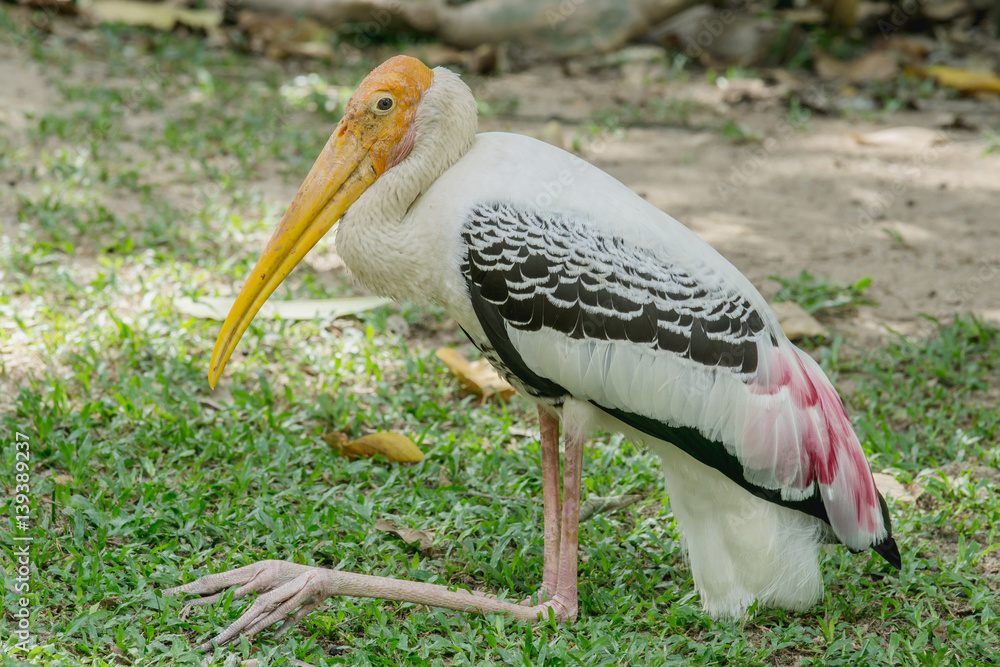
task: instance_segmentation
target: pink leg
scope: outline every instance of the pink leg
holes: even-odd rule
[[[567,431],[565,439],[565,452],[561,528],[561,541],[558,554],[558,576],[556,592],[552,599],[569,620],[575,618],[578,610],[577,567],[581,481],[584,444],[582,436]]]
[[[540,406],[538,410],[540,430],[543,490],[544,536],[544,559],[542,588],[547,599],[551,599],[556,591],[559,578],[559,569],[558,560],[560,552],[560,516],[561,510],[559,480],[560,464],[559,441],[559,424],[557,418]]]

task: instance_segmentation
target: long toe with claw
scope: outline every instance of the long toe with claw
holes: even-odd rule
[[[329,575],[335,571],[278,560],[267,560],[229,571],[205,576],[191,583],[163,590],[164,595],[194,594],[202,596],[187,603],[187,608],[215,603],[221,596],[223,591],[233,586],[240,586],[234,593],[234,600],[256,592],[258,597],[239,619],[216,637],[200,646],[202,650],[210,649],[213,643],[224,646],[242,635],[250,637],[276,622],[284,620],[278,635],[284,633],[325,600],[335,594],[335,583]]]

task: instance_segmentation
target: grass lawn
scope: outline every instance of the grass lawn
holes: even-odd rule
[[[542,578],[541,478],[535,416],[526,400],[485,404],[467,395],[432,353],[438,345],[465,343],[441,311],[406,304],[378,309],[348,320],[254,321],[215,393],[208,389],[206,366],[220,324],[181,316],[173,303],[181,297],[228,295],[238,288],[337,118],[337,91],[303,75],[309,63],[281,64],[205,47],[203,39],[107,28],[80,31],[78,40],[21,30],[0,6],[0,43],[35,73],[44,111],[29,115],[25,127],[0,122],[0,281],[0,429],[9,521],[1,534],[6,585],[2,665],[199,665],[205,656],[192,648],[234,621],[247,603],[230,598],[182,617],[182,602],[161,597],[159,589],[266,558],[498,591],[517,600],[533,592]],[[616,436],[599,437],[588,450],[583,496],[643,493],[646,500],[614,514],[598,514],[581,527],[580,617],[573,625],[525,627],[500,616],[480,617],[370,600],[335,598],[279,641],[268,631],[227,651],[269,665],[493,665],[1000,665],[1000,517],[999,426],[1000,330],[977,320],[941,321],[937,337],[915,342],[901,338],[879,350],[855,350],[838,338],[814,351],[843,392],[873,468],[924,488],[916,502],[891,504],[904,567],[895,574],[879,558],[832,547],[822,556],[827,595],[805,614],[763,609],[743,625],[713,622],[700,609],[655,459]],[[378,459],[347,462],[319,437],[328,431],[406,433],[426,452],[424,462],[408,468]],[[322,246],[273,298],[336,298],[356,293],[342,271],[328,271]],[[339,85],[355,85],[384,53],[335,66],[312,65]],[[433,547],[423,551],[373,527],[378,519],[434,533]],[[27,598],[34,649],[14,652],[21,597]],[[15,593],[18,553],[28,544],[31,591]],[[27,451],[28,512],[19,510],[14,478]]]

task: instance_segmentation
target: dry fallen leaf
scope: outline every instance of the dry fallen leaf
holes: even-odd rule
[[[873,473],[873,477],[877,488],[887,499],[891,498],[900,503],[910,504],[916,501],[923,492],[923,488],[915,483],[905,486],[897,480],[891,476],[883,473]]]
[[[816,72],[822,80],[836,80],[857,84],[878,81],[885,81],[893,79],[899,72],[895,53],[888,51],[882,50],[872,52],[848,61],[840,61],[820,51],[815,54],[815,62]]]
[[[267,15],[248,10],[239,12],[236,25],[248,37],[251,51],[264,54],[273,59],[280,59],[292,56],[323,58],[333,57],[334,52],[329,42],[331,38],[330,31],[317,22],[308,18]]]
[[[321,435],[323,439],[339,453],[350,460],[361,458],[371,458],[379,454],[392,462],[405,463],[414,463],[423,460],[423,454],[413,441],[406,436],[395,433],[376,433],[365,436],[352,441],[345,435],[339,432],[332,432]]]
[[[420,552],[427,552],[433,545],[434,531],[424,531],[406,528],[399,528],[384,519],[377,519],[373,527],[379,531],[389,533],[398,537],[408,544],[416,544]]]
[[[213,35],[218,29],[222,20],[221,12],[214,9],[188,9],[169,4],[155,4],[147,2],[138,2],[131,0],[100,0],[89,5],[86,10],[95,21],[103,23],[123,23],[131,25],[151,27],[158,30],[167,31],[173,30],[178,23],[192,28],[204,30]]]
[[[854,134],[853,137],[858,144],[873,146],[909,149],[915,151],[923,150],[947,142],[947,137],[943,132],[922,127],[910,126],[902,126],[879,130],[862,134]]]
[[[470,391],[481,394],[485,399],[497,394],[503,401],[508,399],[515,393],[513,387],[498,375],[489,362],[484,359],[470,362],[458,351],[452,348],[443,347],[436,350],[435,354]]]
[[[594,496],[590,496],[581,504],[579,512],[579,520],[581,523],[589,519],[596,514],[606,512],[610,513],[624,508],[636,503],[645,498],[645,494],[628,494],[624,495],[606,497]]]
[[[776,316],[786,336],[793,341],[820,336],[829,337],[829,331],[811,315],[795,302],[789,301],[784,301],[771,304],[772,309]]]
[[[978,93],[983,92],[1000,93],[1000,77],[991,72],[973,70],[943,66],[933,66],[919,69],[918,74],[936,80],[939,85],[954,88],[964,93]]]
[[[805,24],[818,25],[823,23],[826,18],[826,13],[819,7],[812,6],[808,7],[796,7],[784,10],[779,13],[781,20],[796,24]]]
[[[235,401],[230,387],[223,382],[210,391],[210,395],[199,398],[199,403],[217,411],[225,410],[233,405]]]
[[[970,13],[974,11],[972,3],[965,0],[941,0],[937,2],[930,2],[922,3],[920,9],[922,14],[933,21],[939,23],[944,23],[949,22],[962,15]]]
[[[319,317],[338,318],[370,310],[391,303],[391,300],[379,297],[354,297],[349,298],[314,300],[273,300],[265,302],[258,313],[257,318],[279,318],[285,320],[310,320]],[[224,320],[235,301],[235,297],[199,297],[196,301],[186,297],[174,298],[174,307],[180,314],[200,319]]]
[[[62,485],[68,485],[73,482],[73,477],[68,474],[61,474],[54,477],[53,480],[54,483]]]

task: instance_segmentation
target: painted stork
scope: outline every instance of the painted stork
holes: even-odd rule
[[[528,622],[550,613],[565,621],[577,615],[578,514],[584,441],[595,428],[621,433],[660,454],[668,493],[703,606],[714,617],[739,618],[754,604],[801,610],[818,601],[823,586],[818,560],[821,543],[840,542],[856,553],[871,548],[898,569],[901,563],[887,509],[838,394],[817,364],[788,341],[767,304],[748,279],[691,231],[588,162],[534,139],[507,133],[477,134],[477,106],[469,89],[456,74],[400,55],[382,64],[364,80],[247,280],[221,331],[208,374],[213,387],[257,310],[316,242],[338,222],[337,250],[358,281],[380,295],[443,305],[500,373],[539,408],[543,481],[544,561],[541,591],[520,604],[450,587],[331,570],[272,560],[205,577],[163,593],[201,595],[190,604],[211,604],[229,587],[238,586],[235,597],[259,593],[243,616],[213,640],[223,644],[283,620],[282,633],[332,595],[388,599],[481,613],[504,612]],[[559,421],[565,432],[565,461],[560,494]]]

